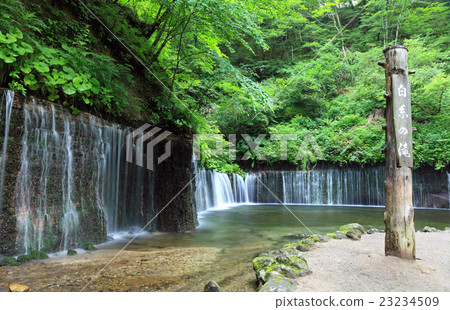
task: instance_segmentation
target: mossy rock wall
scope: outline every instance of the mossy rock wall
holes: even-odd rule
[[[132,129],[113,124],[84,113],[74,115],[68,110],[59,105],[21,97],[16,93],[10,122],[2,210],[0,216],[0,252],[8,255],[24,253],[29,253],[33,250],[49,252],[79,247],[85,244],[97,244],[107,240],[107,231],[123,230],[133,226],[145,226],[155,214],[154,203],[154,186],[156,173],[126,161],[126,136]],[[188,207],[185,213],[179,209],[168,218],[164,218],[159,224],[160,230],[179,231],[193,228],[192,223],[193,211],[189,196],[184,193],[174,201],[180,207],[187,201]],[[173,176],[181,180],[189,179],[190,173],[183,168],[190,166],[190,156],[183,155],[182,160],[173,171]],[[0,153],[2,150],[5,127],[5,118],[3,112],[0,125]],[[166,179],[163,189],[171,196],[170,188],[174,187],[175,178]],[[148,226],[149,230],[156,228],[156,222]],[[168,171],[170,164],[163,168]],[[4,102],[0,108],[5,109]],[[0,90],[0,98],[4,96]],[[175,220],[172,215],[178,216]]]

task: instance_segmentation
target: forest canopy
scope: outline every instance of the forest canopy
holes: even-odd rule
[[[409,48],[409,68],[417,73],[411,77],[413,124],[419,130],[414,135],[414,159],[416,167],[427,165],[439,169],[447,167],[450,159],[449,56],[449,3],[444,1],[389,0],[356,1],[326,0],[114,0],[55,1],[3,0],[0,4],[0,86],[58,102],[72,109],[73,113],[84,110],[131,125],[142,122],[169,128],[175,132],[221,134],[221,144],[236,143],[237,159],[250,150],[252,166],[261,162],[241,136],[246,133],[255,139],[262,134],[296,134],[298,139],[287,142],[287,160],[303,169],[321,160],[344,165],[373,165],[383,161],[384,133],[384,72],[375,64],[383,58],[382,49],[388,45],[401,44]],[[217,141],[202,141],[202,165],[225,172],[240,170],[239,166],[227,156],[215,156],[210,151]],[[280,141],[265,139],[259,149],[270,165],[279,162]],[[311,147],[305,149],[300,159],[297,155],[306,137],[312,137],[323,153],[320,159]],[[236,134],[237,141],[228,141],[229,134]]]

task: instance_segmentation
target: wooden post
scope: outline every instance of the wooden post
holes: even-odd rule
[[[412,170],[413,164],[412,143],[411,100],[410,85],[407,64],[408,49],[403,46],[391,46],[382,51],[385,55],[385,61],[377,63],[385,68],[386,86],[386,110],[385,114],[386,120],[386,126],[382,127],[386,129],[386,145],[383,150],[386,155],[386,172],[385,183],[386,197],[384,218],[385,226],[385,255],[391,255],[408,259],[415,259],[415,238],[414,215],[412,196]]]

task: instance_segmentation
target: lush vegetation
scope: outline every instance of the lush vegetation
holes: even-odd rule
[[[75,114],[81,109],[109,115],[129,121],[143,121],[167,127],[174,131],[218,135],[200,141],[203,165],[223,171],[238,171],[237,161],[246,153],[254,166],[260,163],[260,156],[265,156],[270,164],[280,161],[280,149],[286,147],[288,161],[304,169],[321,159],[340,164],[372,165],[383,161],[384,131],[380,128],[384,121],[384,74],[376,62],[383,59],[382,48],[394,44],[403,44],[409,48],[409,67],[417,73],[411,77],[413,120],[416,127],[414,157],[416,166],[428,165],[439,169],[448,166],[450,157],[449,67],[448,3],[443,1],[381,0],[344,1],[290,0],[85,0],[86,7],[78,1],[51,1],[3,0],[0,6],[0,84],[28,94],[35,94],[71,107]],[[245,141],[242,134],[248,134],[254,141],[260,134],[267,134],[256,154]],[[273,137],[278,134],[289,134],[293,137],[284,145]],[[212,152],[219,143],[227,150],[221,157]],[[236,133],[236,142],[228,137]]]

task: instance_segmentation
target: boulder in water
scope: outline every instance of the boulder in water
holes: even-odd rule
[[[16,283],[14,283],[9,285],[9,290],[12,292],[25,292],[29,291],[29,287],[28,286]]]
[[[282,275],[277,272],[272,272],[270,276],[268,281],[263,285],[259,291],[260,292],[294,292],[297,287],[297,282]]]
[[[205,285],[203,292],[221,292],[220,288],[216,282],[212,280]]]

